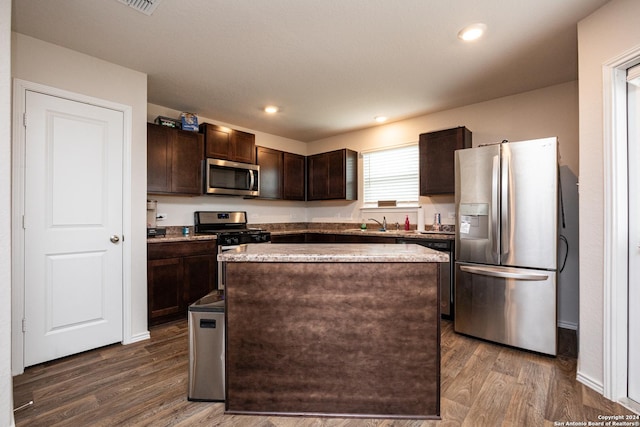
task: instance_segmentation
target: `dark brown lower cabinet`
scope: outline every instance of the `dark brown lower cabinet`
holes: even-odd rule
[[[148,244],[147,278],[148,282],[148,322],[150,326],[185,317],[189,305],[208,293],[217,288],[217,279],[216,242],[211,241],[152,243]]]
[[[271,234],[271,243],[305,243],[305,233],[299,233],[295,234],[283,234],[277,235]]]

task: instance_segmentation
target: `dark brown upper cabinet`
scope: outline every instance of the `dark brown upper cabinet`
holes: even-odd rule
[[[196,132],[185,131],[149,123],[147,123],[147,192],[154,194],[202,195],[202,169],[204,140],[203,135]]]
[[[205,157],[246,163],[255,164],[255,135],[250,133],[232,129],[227,127],[206,123],[199,125],[200,132],[204,134],[205,144]]]
[[[420,196],[427,196],[445,194],[455,194],[455,188],[454,152],[458,149],[468,148],[472,148],[472,133],[465,127],[458,127],[456,128],[420,134],[419,141]]]
[[[293,153],[283,152],[283,198],[286,200],[298,200],[302,201],[306,200],[305,184],[306,172],[306,160],[305,156]]]
[[[283,199],[283,152],[278,150],[264,147],[256,147],[256,159],[257,163],[260,167],[260,198],[273,199]]]
[[[300,155],[264,147],[256,147],[256,160],[258,165],[260,165],[260,198],[273,199],[296,200],[305,200],[305,156]]]
[[[307,200],[327,200],[332,199],[357,200],[357,152],[345,149],[313,155],[307,157]]]

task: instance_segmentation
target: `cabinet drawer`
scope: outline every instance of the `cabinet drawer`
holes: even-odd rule
[[[147,243],[147,258],[151,260],[155,259],[172,258],[196,255],[210,255],[216,253],[216,240],[197,240],[199,241],[179,242]]]

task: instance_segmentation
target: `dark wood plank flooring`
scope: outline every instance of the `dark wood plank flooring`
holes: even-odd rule
[[[553,426],[555,422],[598,422],[598,415],[619,415],[632,413],[621,406],[605,399],[576,381],[576,359],[564,356],[553,358],[508,348],[456,334],[450,321],[442,322],[442,396],[441,403],[442,421],[248,416],[224,415],[224,403],[191,402],[187,400],[187,378],[188,362],[187,321],[183,320],[151,328],[151,340],[126,346],[113,345],[28,368],[25,373],[14,378],[14,402],[17,407],[33,399],[34,404],[15,413],[16,426],[252,426],[271,426],[400,427],[437,426]]]

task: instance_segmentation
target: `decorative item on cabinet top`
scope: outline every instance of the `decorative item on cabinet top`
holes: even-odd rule
[[[198,119],[197,115],[193,113],[183,112],[181,114],[181,118],[182,130],[193,131],[197,132],[199,129],[198,123]]]
[[[182,124],[180,120],[174,119],[167,117],[161,116],[157,116],[155,120],[154,119],[154,123],[159,125],[164,126],[171,128],[180,129],[182,128]]]

